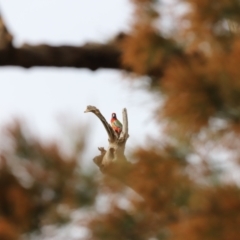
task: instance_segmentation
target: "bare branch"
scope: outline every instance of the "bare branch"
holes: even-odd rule
[[[100,152],[100,155],[96,156],[93,160],[95,164],[99,167],[100,171],[104,174],[114,178],[121,182],[123,184],[129,187],[145,199],[145,196],[142,195],[141,189],[135,184],[135,180],[133,176],[132,178],[133,174],[135,177],[134,171],[137,171],[137,167],[136,164],[134,164],[130,163],[123,155],[123,159],[120,161],[112,162],[111,164],[105,165],[103,163],[103,159],[107,151],[103,148],[98,148]],[[141,174],[140,172],[140,176],[141,178]]]
[[[103,124],[107,132],[109,139],[110,142],[114,142],[117,138],[117,137],[114,131],[110,125],[106,120],[99,110],[100,109],[98,109],[94,106],[89,105],[84,112],[84,113],[91,112],[95,114],[100,120]]]
[[[125,107],[122,111],[123,123],[123,127],[122,131],[120,135],[120,141],[125,141],[127,140],[129,136],[128,131],[128,120],[127,111]]]
[[[98,150],[99,150],[101,154],[95,157],[94,158],[93,160],[96,165],[101,169],[102,167],[102,160],[106,152],[106,151],[103,147],[99,147]]]
[[[88,105],[84,113],[90,112],[94,113],[100,120],[103,124],[108,135],[109,139],[109,145],[107,150],[105,152],[104,148],[99,148],[100,152],[101,150],[101,155],[94,158],[94,162],[100,167],[106,167],[114,163],[118,162],[127,162],[126,158],[124,154],[125,149],[125,145],[128,138],[128,129],[127,110],[123,108],[123,116],[124,132],[120,138],[119,138],[118,134],[114,131],[110,125],[106,120],[99,110],[94,106]]]

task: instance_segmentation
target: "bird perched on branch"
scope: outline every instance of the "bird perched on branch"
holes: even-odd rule
[[[116,113],[112,113],[111,124],[113,130],[114,130],[119,136],[122,130],[122,124],[117,118]]]

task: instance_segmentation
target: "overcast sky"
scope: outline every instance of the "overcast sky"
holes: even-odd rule
[[[140,89],[140,85],[137,81],[129,80],[127,76],[118,71],[108,70],[100,70],[93,72],[86,69],[58,68],[33,68],[28,70],[16,67],[1,67],[0,72],[0,125],[6,124],[16,117],[26,120],[32,130],[44,139],[56,138],[61,130],[57,123],[60,115],[70,122],[89,122],[92,127],[92,136],[93,143],[90,147],[97,153],[97,146],[106,146],[107,140],[105,131],[99,120],[94,115],[83,113],[87,105],[95,105],[100,109],[107,119],[110,119],[111,113],[116,112],[120,119],[122,108],[127,107],[129,116],[130,138],[128,144],[128,151],[137,143],[143,143],[145,136],[153,134],[154,124],[152,118],[154,103],[153,96]],[[67,44],[72,45],[79,45],[90,41],[105,42],[121,31],[128,31],[132,18],[133,9],[128,0],[103,0],[99,1],[93,0],[84,1],[68,0],[0,0],[0,10],[10,31],[14,37],[14,44],[19,45],[26,43],[32,44],[45,43],[55,45]]]

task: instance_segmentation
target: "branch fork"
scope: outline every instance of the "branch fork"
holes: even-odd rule
[[[129,136],[128,131],[128,122],[127,111],[125,107],[122,111],[123,119],[123,128],[121,133],[120,136],[112,129],[111,125],[107,122],[105,118],[101,113],[99,109],[98,109],[94,106],[89,105],[84,112],[86,113],[91,112],[97,116],[102,123],[107,133],[109,145],[106,151],[103,147],[97,149],[102,153],[94,158],[94,162],[99,166],[102,171],[114,163],[122,163],[127,162],[126,158],[124,154],[126,142]]]

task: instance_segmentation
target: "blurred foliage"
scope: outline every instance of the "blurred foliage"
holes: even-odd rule
[[[85,173],[80,167],[81,161],[77,155],[69,156],[63,153],[56,143],[52,143],[44,144],[32,137],[28,132],[21,124],[16,122],[15,124],[8,127],[3,140],[8,140],[8,149],[2,152],[0,166],[0,189],[1,193],[0,204],[0,214],[2,223],[0,229],[0,239],[15,239],[20,233],[40,230],[42,226],[56,223],[60,224],[68,222],[70,218],[70,213],[78,207],[85,208],[94,204],[97,190],[96,178],[90,176],[94,173]],[[83,143],[84,139],[81,139],[83,149]]]
[[[129,177],[141,196],[141,201],[135,196],[128,196],[129,206],[124,208],[119,207],[118,201],[114,201],[111,208],[105,213],[96,214],[89,223],[92,234],[89,239],[189,239],[193,240],[207,239],[238,240],[240,231],[237,226],[240,220],[238,212],[240,199],[239,178],[239,170],[240,91],[240,69],[238,65],[239,60],[240,34],[239,26],[240,18],[240,1],[236,0],[205,1],[199,0],[185,0],[173,1],[171,6],[172,13],[184,10],[174,18],[175,31],[165,32],[159,27],[162,20],[164,1],[143,0],[132,0],[135,7],[134,18],[130,34],[122,43],[123,53],[122,62],[138,76],[147,75],[151,78],[152,89],[159,91],[159,105],[156,110],[155,115],[159,125],[159,134],[161,134],[161,142],[152,143],[153,147],[137,148],[131,157],[134,162],[134,168]],[[233,178],[233,171],[237,178]]]
[[[84,150],[84,131],[79,132],[79,138],[77,142],[78,150],[69,155],[65,154],[56,143],[43,143],[32,136],[18,123],[8,128],[5,138],[8,148],[1,151],[0,166],[0,239],[15,240],[22,234],[41,230],[43,226],[51,224],[62,224],[69,221],[72,212],[84,210],[88,214],[80,225],[88,228],[89,232],[85,239],[98,240],[102,239],[155,240],[179,240],[183,239],[200,240],[238,240],[240,233],[240,190],[239,185],[240,139],[240,69],[238,65],[240,58],[240,35],[238,29],[240,18],[240,0],[230,0],[209,1],[205,0],[180,0],[171,5],[174,10],[184,7],[184,11],[176,19],[176,30],[165,34],[157,24],[163,20],[161,14],[162,1],[150,0],[133,0],[135,11],[131,31],[121,44],[123,54],[122,62],[138,76],[147,74],[151,79],[152,88],[159,93],[159,105],[154,113],[159,126],[160,141],[149,143],[147,147],[136,147],[128,161],[134,162],[131,171],[126,173],[128,180],[137,192],[130,191],[128,187],[108,176],[100,178],[93,172],[82,171],[82,154]],[[102,204],[102,197],[106,197]]]

